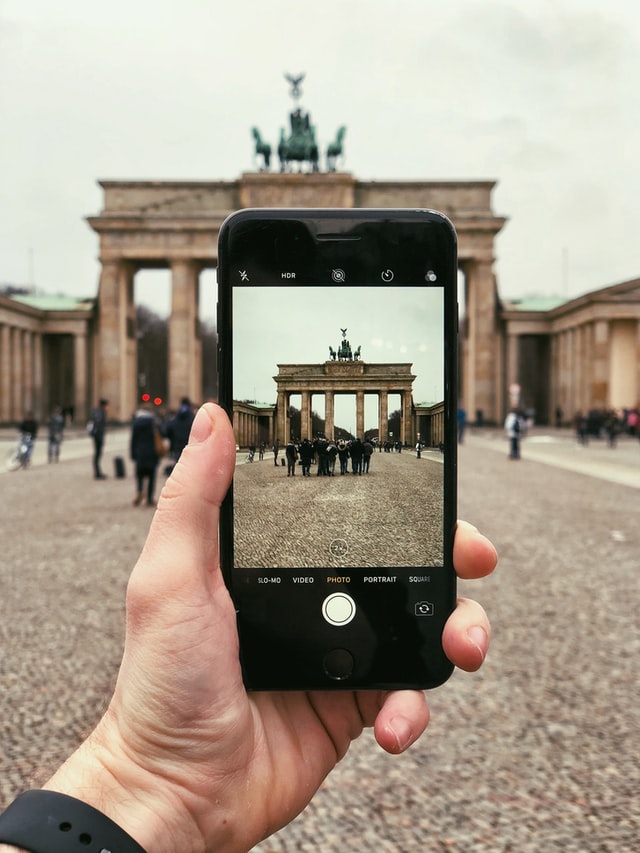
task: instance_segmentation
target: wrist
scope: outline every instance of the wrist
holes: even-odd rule
[[[113,737],[105,741],[99,727],[55,773],[42,788],[74,797],[97,809],[113,821],[150,853],[198,853],[207,849],[196,824],[170,785],[160,784],[158,779],[129,758]]]

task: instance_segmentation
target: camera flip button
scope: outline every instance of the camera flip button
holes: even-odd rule
[[[335,626],[341,627],[351,622],[355,615],[356,607],[354,600],[347,593],[338,592],[330,595],[325,599],[322,605],[322,614],[326,621]]]

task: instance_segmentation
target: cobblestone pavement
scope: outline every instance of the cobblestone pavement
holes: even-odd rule
[[[497,545],[502,559],[494,577],[461,585],[461,591],[484,602],[495,632],[485,667],[477,674],[456,673],[446,685],[430,693],[432,720],[426,736],[403,757],[386,756],[368,733],[352,748],[302,816],[256,849],[263,852],[352,850],[544,853],[557,849],[574,853],[622,853],[639,850],[640,804],[638,660],[640,653],[638,613],[639,489],[616,481],[608,465],[639,474],[640,444],[628,442],[603,459],[600,445],[577,453],[569,439],[563,444],[554,434],[525,445],[521,462],[506,461],[506,442],[497,433],[469,434],[460,451],[460,515],[478,525]],[[26,785],[38,783],[96,721],[109,695],[121,651],[124,586],[148,528],[151,510],[131,508],[132,480],[92,481],[89,458],[63,459],[63,463],[0,475],[0,644],[0,798],[4,804]],[[536,444],[553,446],[556,460],[534,460]],[[111,471],[117,435],[107,445],[105,470]]]
[[[313,464],[310,477],[303,477],[299,465],[291,478],[285,466],[273,466],[272,458],[238,466],[234,486],[236,515],[242,534],[236,543],[235,559],[239,566],[300,567],[379,567],[403,565],[442,565],[442,495],[443,475],[442,454],[438,450],[417,459],[414,453],[374,453],[368,474],[354,475],[350,470],[341,477],[337,463],[335,476],[317,476],[317,468]],[[331,540],[348,542],[348,550],[340,559],[330,553]],[[407,530],[417,530],[421,535],[407,536]],[[260,546],[258,556],[255,546],[258,542]]]

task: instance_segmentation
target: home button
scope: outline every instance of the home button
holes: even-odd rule
[[[325,655],[323,661],[323,665],[326,675],[335,680],[343,680],[347,679],[352,675],[354,667],[354,659],[352,654],[348,651],[344,649],[334,649]]]

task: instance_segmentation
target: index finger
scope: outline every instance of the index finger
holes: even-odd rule
[[[457,523],[453,551],[453,561],[456,573],[462,579],[472,579],[484,577],[492,572],[496,566],[498,561],[497,551],[491,542],[472,525],[467,522],[459,520]]]

